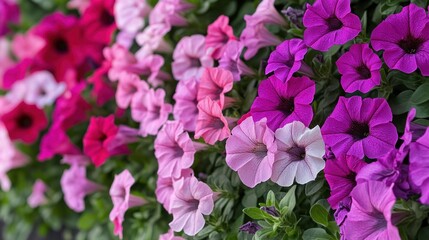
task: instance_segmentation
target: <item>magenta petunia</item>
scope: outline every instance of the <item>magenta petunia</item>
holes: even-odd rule
[[[173,97],[175,101],[173,112],[175,119],[181,121],[186,131],[195,131],[196,124],[198,115],[198,108],[197,106],[198,102],[197,98],[198,88],[198,82],[196,78],[191,78],[187,80],[181,81],[177,84],[175,93]]]
[[[338,72],[342,75],[341,78],[341,84],[343,88],[346,92],[351,93],[358,90],[364,93],[369,92],[372,88],[381,84],[381,75],[380,70],[383,64],[378,55],[373,52],[369,46],[369,44],[355,44],[351,46],[349,51],[344,54],[337,60],[336,64],[338,68]]]
[[[363,160],[352,156],[346,156],[344,155],[339,157],[327,160],[326,165],[324,170],[325,176],[330,188],[330,196],[328,199],[329,205],[334,209],[338,209],[340,202],[346,200],[347,197],[349,197],[351,192],[357,184],[356,177],[357,173],[367,164]]]
[[[212,100],[208,97],[206,97],[198,103],[197,107],[199,111],[196,126],[194,138],[198,140],[201,136],[207,144],[214,145],[216,142],[226,140],[230,135],[230,131],[227,120],[223,115],[221,106],[216,102]]]
[[[429,129],[428,127],[424,135],[420,137],[417,141],[410,144],[410,152],[409,159],[410,163],[409,168],[409,174],[411,182],[421,191],[420,203],[421,202],[424,204],[429,204],[429,178],[427,173],[429,168]]]
[[[115,89],[112,83],[108,78],[108,72],[110,68],[111,67],[107,64],[103,63],[100,67],[95,70],[93,74],[89,77],[87,81],[93,85],[91,93],[91,95],[96,101],[97,106],[101,107],[113,98],[115,97]]]
[[[416,71],[418,67],[424,76],[429,76],[429,19],[424,9],[414,4],[410,4],[409,6],[404,7],[400,13],[394,14],[389,16],[374,29],[371,36],[371,44],[376,51],[384,50],[383,57],[388,67],[392,69],[396,69],[406,73],[410,73]]]
[[[65,130],[63,130],[59,124],[54,123],[49,130],[42,138],[40,144],[40,151],[37,157],[39,161],[44,161],[48,160],[52,158],[56,155],[75,154],[79,154],[81,151],[77,146],[72,143],[70,139]]]
[[[267,124],[273,131],[286,124],[295,121],[301,121],[304,125],[308,126],[312,120],[313,116],[313,112],[311,104],[313,100],[315,92],[315,83],[307,77],[293,77],[285,83],[275,76],[272,76],[261,82],[258,88],[258,96],[253,103],[250,110],[253,118],[257,121],[263,118],[267,118]]]
[[[219,59],[223,54],[225,50],[225,45],[231,40],[236,40],[236,37],[234,35],[233,30],[231,26],[229,26],[229,18],[224,15],[220,15],[214,22],[208,26],[206,40],[205,44],[206,48],[212,48],[212,57],[215,59]]]
[[[322,134],[327,146],[331,147],[333,153],[337,156],[345,154],[355,156],[359,158],[366,156],[370,158],[377,158],[382,156],[394,148],[398,137],[396,128],[392,122],[392,112],[386,100],[382,98],[362,98],[358,96],[354,96],[349,98],[340,97],[338,102],[333,112],[326,120],[322,128]]]
[[[274,75],[279,79],[283,81],[288,81],[296,71],[300,70],[304,57],[307,52],[307,48],[303,41],[304,40],[294,38],[294,39],[287,40],[278,45],[274,51],[270,55],[267,66],[265,70],[265,74],[269,74],[274,72]]]
[[[11,24],[16,24],[19,22],[20,18],[20,7],[17,2],[18,1],[8,0],[1,0],[0,3],[0,37],[2,37],[10,31],[9,27],[10,27]]]
[[[205,68],[202,74],[201,79],[199,83],[197,95],[197,100],[200,101],[207,97],[216,102],[223,108],[225,103],[225,93],[231,91],[233,86],[233,77],[230,71],[219,68]]]
[[[378,239],[401,240],[398,230],[392,221],[392,209],[396,200],[392,190],[392,186],[388,187],[384,183],[375,181],[369,181],[357,185],[351,193],[352,199],[352,205],[345,224],[344,239]]]
[[[259,183],[267,181],[272,175],[272,170],[277,150],[274,133],[267,125],[266,119],[263,119],[255,123],[253,117],[248,117],[232,130],[232,135],[228,139],[226,143],[226,161],[229,167],[235,171],[237,171],[242,182],[247,186],[251,188],[255,187]]]
[[[333,46],[336,45],[344,44],[357,36],[361,30],[361,23],[359,17],[351,12],[350,0],[316,0],[313,5],[307,4],[307,9],[304,14],[303,19],[303,23],[306,28],[304,32],[304,40],[308,47],[321,51],[326,51]]]
[[[92,41],[107,45],[111,42],[113,34],[116,29],[116,26],[114,14],[114,8],[115,0],[91,0],[89,5],[84,12],[82,16],[80,21],[84,28],[84,36],[88,41]]]

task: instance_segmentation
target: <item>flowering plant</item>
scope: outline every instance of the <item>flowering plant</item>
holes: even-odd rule
[[[218,0],[0,0],[0,215],[3,239],[26,239],[36,235],[65,239],[321,239],[326,240],[345,239],[429,239],[429,46],[429,20],[426,0],[353,1],[349,0],[268,0],[242,1]]]

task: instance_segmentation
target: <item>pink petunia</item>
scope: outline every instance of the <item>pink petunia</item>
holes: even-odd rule
[[[197,106],[198,102],[197,98],[198,88],[199,83],[196,78],[191,78],[187,80],[181,81],[177,84],[175,93],[173,97],[175,101],[174,109],[173,110],[174,118],[182,122],[183,126],[186,131],[195,131],[196,124],[198,115],[198,110]]]
[[[222,141],[230,136],[230,131],[227,120],[223,115],[222,110],[218,103],[212,100],[208,96],[199,102],[197,106],[199,111],[196,125],[195,134],[195,139],[202,137],[207,144],[214,145],[218,141]]]
[[[226,44],[225,49],[223,54],[219,60],[219,67],[230,71],[233,75],[234,81],[239,81],[241,78],[241,76],[254,75],[255,71],[249,67],[241,60],[240,56],[244,46],[243,46],[242,42],[231,40]]]
[[[86,9],[87,9],[90,4],[90,0],[70,0],[67,5],[68,8],[71,9],[76,9],[81,13],[79,14],[83,14]]]
[[[214,22],[208,26],[206,39],[205,40],[205,44],[206,48],[212,48],[212,57],[215,59],[220,59],[223,54],[225,50],[225,45],[231,40],[236,40],[236,37],[234,35],[233,30],[231,26],[229,26],[229,18],[224,15],[220,15]]]
[[[159,240],[184,240],[184,238],[180,237],[174,235],[174,233],[172,229],[170,229],[167,233],[160,235],[160,236]]]
[[[52,158],[56,155],[75,154],[81,153],[81,150],[75,145],[74,145],[64,129],[63,130],[59,124],[54,124],[49,130],[42,138],[40,145],[40,151],[37,157],[38,161],[44,161],[48,160]]]
[[[149,21],[150,25],[160,23],[166,24],[170,26],[186,26],[187,22],[186,18],[181,15],[189,10],[193,8],[193,5],[183,0],[159,0],[151,12],[149,16]]]
[[[146,0],[116,0],[114,6],[114,13],[115,19],[118,29],[124,32],[134,35],[138,33],[145,25],[145,19],[149,14],[151,10],[150,6]]]
[[[225,98],[224,94],[232,90],[233,84],[233,77],[231,73],[227,70],[220,68],[205,68],[198,86],[197,100],[200,101],[207,97],[216,102],[223,108],[225,102]]]
[[[143,57],[137,56],[138,63],[140,70],[141,68],[139,75],[141,75],[143,79],[147,80],[152,86],[156,87],[163,84],[163,82],[169,79],[171,79],[171,76],[167,73],[161,70],[161,69],[164,65],[164,59],[161,55],[151,54]]]
[[[162,204],[167,212],[171,213],[171,205],[174,194],[173,182],[183,177],[189,177],[193,175],[193,170],[189,168],[190,169],[183,169],[179,178],[169,177],[164,178],[160,176],[158,176],[156,188],[155,192],[156,196],[158,202]]]
[[[277,149],[274,133],[267,125],[265,118],[255,123],[252,117],[248,117],[232,130],[232,134],[226,142],[226,161],[229,167],[235,171],[237,171],[242,182],[247,186],[251,188],[255,187],[259,183],[267,181],[272,175],[272,169]]]
[[[269,24],[284,25],[286,22],[285,18],[281,16],[274,6],[275,0],[262,0],[257,7],[255,13],[251,16],[255,22],[265,24]]]
[[[31,195],[28,197],[27,201],[28,205],[32,208],[35,208],[46,203],[47,202],[47,198],[45,196],[45,192],[47,191],[47,187],[45,183],[42,180],[38,179],[34,184],[33,186]]]
[[[131,104],[132,100],[137,93],[140,92],[145,92],[149,90],[149,87],[147,83],[139,78],[136,74],[124,73],[123,73],[119,79],[119,82],[116,93],[116,99],[117,105],[121,108],[125,109]]]
[[[156,24],[152,24],[147,27],[140,33],[136,37],[136,42],[142,47],[137,53],[137,55],[144,55],[142,56],[148,55],[154,52],[165,52],[169,53],[172,52],[172,48],[170,44],[164,39],[165,35],[171,30],[171,26],[167,24],[161,23]]]
[[[20,60],[26,59],[27,58],[31,58],[35,57],[38,52],[45,46],[45,41],[41,38],[35,35],[30,31],[25,34],[16,34],[12,40],[11,49],[16,57]]]

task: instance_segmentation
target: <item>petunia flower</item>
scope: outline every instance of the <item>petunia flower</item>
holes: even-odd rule
[[[225,49],[223,54],[219,60],[219,67],[230,71],[233,75],[234,81],[239,81],[241,78],[241,76],[254,75],[255,71],[249,67],[240,59],[241,53],[244,47],[242,43],[234,40],[231,40],[226,44]]]
[[[137,55],[141,55],[143,56],[152,54],[154,52],[164,52],[168,53],[172,52],[172,48],[171,44],[167,42],[164,38],[171,29],[170,25],[163,23],[159,23],[155,24],[152,24],[146,27],[141,33],[137,34],[136,38],[136,42],[142,47],[137,53]]]
[[[344,44],[353,39],[361,32],[361,23],[359,17],[351,12],[350,0],[316,0],[313,5],[307,4],[307,9],[304,14],[303,19],[303,23],[306,28],[304,32],[304,40],[308,47],[321,51],[328,51],[332,46]]]
[[[271,178],[272,181],[282,186],[291,186],[296,178],[296,183],[305,184],[316,179],[317,175],[325,166],[325,162],[323,159],[325,152],[325,146],[318,126],[312,129],[307,128],[304,124],[298,121],[294,121],[294,122],[287,124],[283,127],[276,130],[275,135],[277,150],[274,159],[274,163],[272,167],[273,171]]]
[[[44,161],[48,160],[52,158],[56,155],[75,154],[81,153],[81,150],[74,144],[71,141],[65,130],[63,130],[59,124],[54,123],[49,130],[42,138],[40,145],[40,151],[36,158],[40,161]]]
[[[127,33],[135,35],[144,27],[145,23],[145,19],[149,14],[151,10],[150,6],[146,0],[116,0],[114,6],[114,15],[116,24],[119,29]]]
[[[199,104],[197,106],[199,111],[196,126],[194,138],[198,140],[201,136],[207,144],[214,145],[218,141],[222,141],[230,136],[230,131],[227,120],[223,115],[222,110],[218,103],[212,100],[208,97],[207,97],[197,103]]]
[[[283,81],[288,81],[292,76],[295,72],[299,71],[301,67],[304,63],[303,62],[304,57],[307,52],[307,48],[303,41],[304,40],[293,38],[295,39],[290,39],[283,42],[279,45],[276,48],[270,55],[267,66],[265,70],[265,74],[273,73],[279,79]]]
[[[326,160],[326,165],[324,170],[325,176],[330,188],[330,196],[328,199],[330,206],[334,209],[338,209],[340,202],[345,200],[348,196],[349,198],[351,192],[357,183],[356,176],[359,172],[366,164],[364,160],[351,156],[343,156],[345,155]]]
[[[67,8],[72,9],[76,9],[81,13],[79,14],[83,14],[86,9],[89,5],[90,4],[90,0],[70,0],[67,4]]]
[[[91,95],[96,101],[97,106],[102,106],[115,97],[115,90],[116,90],[112,83],[108,78],[108,74],[110,67],[109,65],[104,63],[100,67],[96,69],[90,77],[88,77],[87,82],[92,84],[93,85],[91,93]]]
[[[227,70],[220,68],[205,68],[201,77],[198,88],[197,96],[197,100],[200,101],[207,97],[216,102],[223,108],[225,102],[225,98],[224,94],[232,90],[233,84],[233,77],[231,73]]]
[[[231,40],[236,40],[236,37],[234,35],[233,30],[231,26],[229,26],[229,19],[226,15],[221,15],[212,23],[208,27],[207,31],[207,35],[205,39],[205,44],[206,48],[213,48],[212,55],[213,59],[220,59],[223,54],[225,50],[225,45]]]
[[[191,167],[194,161],[194,156],[197,150],[200,150],[200,144],[194,143],[190,138],[188,133],[184,131],[183,126],[179,121],[167,121],[159,132],[154,142],[155,153],[158,163],[158,176],[163,178],[170,177],[179,178],[183,169],[186,169]]]
[[[421,192],[421,196],[419,201],[424,204],[429,204],[429,179],[427,173],[428,168],[429,170],[429,129],[428,127],[424,135],[420,137],[417,141],[410,144],[409,161],[410,162],[409,169],[409,176],[411,181]]]
[[[156,135],[158,131],[162,126],[168,119],[169,114],[172,112],[173,108],[171,104],[165,103],[165,92],[163,89],[159,89],[155,90],[151,89],[145,93],[138,93],[134,98],[131,105],[132,116],[134,120],[140,122],[140,132],[141,136],[145,137],[148,135]]]
[[[186,26],[187,22],[186,18],[181,15],[195,6],[183,0],[159,0],[151,12],[149,16],[149,21],[150,25],[160,23],[168,24],[170,26]]]
[[[168,229],[170,230],[166,233],[161,235],[160,236],[159,240],[184,240],[184,238],[177,236],[175,236],[173,231],[172,229]]]
[[[355,156],[359,158],[366,156],[370,158],[378,158],[393,149],[398,138],[396,127],[392,124],[392,112],[386,100],[381,98],[367,98],[363,99],[357,95],[349,98],[340,97],[336,106],[333,112],[326,120],[322,128],[322,134],[326,145],[332,148],[333,153],[337,156],[345,154]]]
[[[367,93],[374,87],[380,85],[381,81],[381,75],[380,70],[383,64],[379,57],[370,49],[369,44],[355,44],[351,46],[349,51],[344,54],[337,60],[336,64],[338,68],[339,73],[342,75],[341,80],[341,84],[343,88],[346,92],[351,93],[358,90],[363,93]]]
[[[142,59],[138,56],[137,55],[138,64],[141,69],[141,71],[139,75],[144,79],[148,81],[152,86],[156,87],[162,85],[164,81],[171,79],[170,75],[167,73],[161,70],[161,69],[164,65],[164,58],[160,55],[155,54],[145,55]]]
[[[72,165],[69,169],[65,170],[61,178],[61,186],[64,196],[65,202],[69,208],[76,212],[81,212],[85,210],[85,205],[84,198],[88,195],[103,189],[103,186],[100,185],[91,181],[86,178],[86,170],[84,166]]]
[[[352,199],[352,205],[345,224],[344,239],[382,239],[397,240],[401,239],[398,230],[392,222],[392,214],[391,212],[396,200],[392,190],[392,186],[388,187],[383,182],[369,181],[357,185],[351,193]]]
[[[255,233],[263,228],[260,226],[255,222],[252,222],[250,221],[240,226],[239,230],[242,232],[245,232],[249,234],[257,234]]]
[[[119,107],[125,109],[131,104],[132,100],[137,93],[140,92],[145,92],[149,90],[149,87],[147,83],[139,78],[136,74],[133,74],[124,72],[119,79],[118,88],[117,86],[116,95],[116,102],[118,106]]]
[[[2,37],[7,34],[10,30],[10,24],[15,24],[19,23],[20,19],[20,7],[16,1],[12,1],[8,0],[7,1],[3,0],[4,1],[0,1],[0,10],[1,14],[0,25],[0,37]]]
[[[37,36],[30,31],[24,34],[17,34],[14,36],[10,47],[14,55],[20,60],[26,59],[27,58],[31,58],[35,57],[38,52],[45,46],[45,43],[43,39]]]
[[[47,191],[47,187],[45,183],[42,180],[38,179],[34,184],[33,186],[31,195],[28,197],[27,201],[28,205],[32,208],[35,208],[46,203],[47,201],[47,197],[46,199],[45,192]]]
[[[193,35],[186,37],[182,38],[178,43],[173,53],[173,57],[172,70],[174,76],[176,80],[185,80],[191,77],[200,77],[205,67],[211,67],[214,63],[210,51],[206,51],[205,46],[205,37],[201,35]]]
[[[25,143],[31,144],[35,142],[38,138],[41,131],[46,128],[48,124],[48,120],[45,114],[41,109],[34,105],[30,105],[23,102],[15,105],[15,107],[8,112],[2,115],[0,119],[8,131],[9,137],[13,140],[21,140]]]
[[[315,83],[307,77],[293,77],[285,83],[275,76],[272,76],[261,82],[258,88],[258,96],[252,104],[250,111],[255,121],[265,118],[267,118],[267,125],[274,131],[278,128],[283,126],[288,123],[295,121],[299,121],[308,126],[312,120],[313,116],[313,111],[311,105],[310,105],[313,100],[315,92]]]
[[[86,27],[83,28],[85,38],[91,41],[106,45],[110,43],[114,32],[116,29],[116,25],[114,13],[114,8],[115,0],[91,0],[89,5],[83,13],[80,20],[82,25]]]
[[[178,180],[173,183],[174,193],[174,198],[171,204],[171,211],[173,215],[173,221],[168,225],[176,232],[183,231],[190,236],[195,236],[205,225],[204,215],[209,215],[212,213],[214,206],[214,194],[208,185],[197,180],[193,175],[189,177],[185,177]]]
[[[232,130],[232,134],[226,142],[226,162],[230,168],[237,172],[242,182],[248,187],[253,188],[259,183],[267,181],[272,175],[274,161],[277,150],[274,133],[267,125],[266,119],[263,119],[255,123],[252,117],[248,117]]]
[[[384,50],[383,57],[387,66],[392,69],[396,69],[406,73],[414,72],[418,67],[424,76],[429,76],[429,63],[427,60],[429,56],[429,21],[425,9],[421,8],[414,4],[411,4],[402,8],[401,12],[389,16],[374,29],[371,35],[371,45],[376,51]]]
[[[91,161],[87,156],[80,154],[76,154],[72,155],[64,155],[61,161],[62,164],[67,164],[71,166],[74,165],[82,166],[86,166],[90,164],[91,162]]]
[[[167,212],[171,213],[171,206],[172,200],[174,197],[174,193],[173,182],[183,177],[186,178],[186,177],[190,177],[194,174],[192,169],[190,168],[188,169],[183,169],[179,178],[175,178],[171,176],[169,177],[164,178],[160,176],[158,176],[156,188],[155,192],[156,196],[158,202],[162,204],[164,208]]]
[[[146,200],[140,197],[132,195],[130,192],[132,186],[135,182],[135,180],[129,171],[126,169],[119,174],[115,176],[114,180],[111,186],[109,193],[111,197],[114,206],[110,213],[109,218],[114,224],[114,234],[118,236],[121,240],[123,236],[122,229],[122,225],[126,211],[130,208],[141,206],[147,203]]]
[[[198,88],[198,82],[196,78],[191,78],[187,80],[180,81],[177,85],[173,98],[175,101],[174,109],[173,110],[174,118],[182,122],[183,126],[186,131],[195,131],[196,124],[198,115],[198,110],[197,106],[198,102],[197,98]]]
[[[265,24],[269,24],[284,25],[286,22],[284,18],[279,13],[274,6],[275,0],[262,0],[257,7],[255,12],[253,13],[251,17],[253,18],[255,22]]]

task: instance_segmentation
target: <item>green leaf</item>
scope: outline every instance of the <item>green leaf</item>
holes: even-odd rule
[[[96,222],[97,218],[96,218],[94,213],[90,212],[84,212],[82,216],[79,219],[77,223],[78,228],[85,231],[89,230],[93,227]]]
[[[266,206],[275,206],[276,199],[275,196],[274,192],[270,190],[267,195],[266,204]]]
[[[260,219],[265,219],[266,215],[264,214],[265,212],[260,209],[255,207],[250,207],[252,208],[247,208],[243,209],[243,212],[248,216],[253,219],[259,220]]]
[[[310,196],[314,194],[320,190],[323,186],[324,182],[323,180],[314,180],[316,181],[312,181],[305,185],[305,192],[306,196]]]
[[[413,93],[414,92],[410,90],[406,90],[397,95],[397,96],[389,101],[389,105],[391,106],[392,112],[395,115],[399,115],[408,112],[411,106],[409,99],[410,99]]]
[[[310,210],[310,215],[314,222],[315,222],[325,227],[327,227],[329,223],[328,221],[328,217],[329,213],[323,206],[319,204],[316,204],[312,206]]]
[[[288,208],[288,212],[292,212],[295,207],[296,203],[296,199],[295,195],[296,185],[295,185],[293,186],[292,186],[280,202],[279,205],[280,209],[282,209],[286,207]]]
[[[303,240],[333,240],[336,238],[334,238],[327,233],[324,229],[318,228],[312,228],[305,231],[302,237]]]
[[[416,108],[416,117],[419,118],[428,118],[429,116],[429,102],[426,102],[426,103],[413,106],[414,107]]]
[[[418,87],[414,93],[412,95],[410,100],[412,104],[421,104],[426,102],[429,101],[429,83],[425,83]]]

